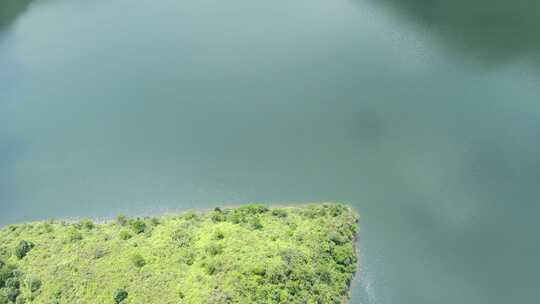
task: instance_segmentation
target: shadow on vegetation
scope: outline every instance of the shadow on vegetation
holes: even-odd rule
[[[453,49],[458,50],[487,63],[496,63],[523,58],[530,58],[536,63],[540,63],[540,1],[532,0],[517,0],[513,1],[495,0],[475,0],[471,1],[463,0],[446,1],[440,0],[368,0],[387,7],[411,19],[426,28],[432,31]]]

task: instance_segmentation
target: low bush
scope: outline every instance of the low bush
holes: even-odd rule
[[[329,240],[335,244],[340,245],[341,245],[349,241],[338,232],[336,231],[331,231],[329,234]]]
[[[238,208],[230,210],[226,213],[227,222],[228,221],[235,224],[244,223],[249,223],[252,219],[258,215],[268,212],[270,210],[266,206],[262,205],[255,204],[251,205],[242,206]]]
[[[116,221],[120,226],[125,226],[128,222],[127,218],[125,217],[127,216],[122,215],[118,215]]]
[[[34,292],[40,289],[42,285],[42,281],[38,278],[34,277],[29,277],[31,278],[28,278],[26,283],[31,292]]]
[[[6,265],[0,269],[0,288],[2,288],[6,286],[6,281],[7,283],[8,279],[15,277],[14,270],[17,268],[13,265]]]
[[[18,296],[20,295],[20,290],[15,288],[6,288],[6,293],[5,291],[6,296],[9,301],[14,302],[16,301]]]
[[[28,252],[34,248],[34,244],[31,242],[23,240],[22,239],[16,247],[14,251],[15,256],[19,259],[23,259],[28,253]]]
[[[345,244],[347,245],[339,246],[335,246],[332,250],[332,256],[336,263],[346,266],[353,265],[351,264],[356,263],[356,258],[355,251],[352,245],[350,244]]]
[[[146,262],[144,258],[139,254],[134,254],[131,258],[132,264],[137,267],[140,268],[146,265]]]
[[[188,211],[180,217],[186,220],[191,221],[198,220],[200,217],[198,213],[194,211]]]
[[[220,254],[223,252],[223,247],[221,244],[217,244],[213,243],[209,245],[205,248],[205,251],[209,254],[213,256]]]
[[[119,304],[126,299],[127,299],[128,295],[128,293],[126,290],[122,289],[118,289],[114,292],[113,297],[113,298],[116,304]]]
[[[128,231],[124,230],[119,233],[119,238],[122,240],[127,240],[131,238],[132,238],[132,236]]]
[[[232,303],[233,299],[231,295],[219,289],[214,289],[210,295],[208,299],[208,304],[225,304]]]
[[[178,260],[178,262],[188,265],[192,265],[195,262],[196,256],[195,252],[189,250],[185,250],[180,256]]]
[[[224,233],[221,231],[216,231],[214,234],[213,239],[216,240],[223,240],[225,237]]]
[[[5,282],[5,287],[12,288],[20,289],[20,282],[18,278],[14,277],[9,277]]]
[[[172,241],[178,246],[181,247],[188,247],[192,241],[192,237],[191,233],[190,233],[184,229],[178,229],[173,232],[171,236]]]
[[[214,223],[222,222],[226,221],[226,216],[221,209],[217,208],[215,208],[213,212],[211,214],[211,218]]]
[[[301,251],[294,249],[284,249],[286,250],[282,250],[279,254],[284,262],[286,266],[290,268],[306,264],[308,261],[307,257]]]
[[[93,229],[95,226],[92,220],[88,219],[84,219],[86,220],[82,220],[81,223],[80,223],[83,228],[89,230]]]
[[[44,223],[41,227],[42,231],[46,233],[50,233],[54,231],[53,226],[49,223]]]
[[[221,264],[214,260],[209,260],[202,265],[206,273],[207,274],[211,276],[215,274],[220,271],[221,265]]]
[[[71,227],[68,231],[67,233],[68,239],[71,242],[75,242],[79,241],[83,239],[83,234],[74,227]]]
[[[130,226],[133,232],[137,233],[135,234],[140,234],[144,232],[147,228],[146,224],[143,220],[137,219],[135,220],[130,221]]]
[[[266,274],[266,267],[265,269],[264,265],[257,265],[253,267],[252,272],[252,273],[256,275],[263,276]]]
[[[155,218],[151,218],[150,222],[152,226],[158,226],[160,224],[160,220],[159,219],[154,217]]]
[[[282,209],[275,209],[273,210],[272,211],[272,215],[277,217],[284,218],[288,216],[288,214],[286,210]]]
[[[255,217],[251,219],[249,223],[249,227],[254,230],[258,230],[263,228],[263,226],[259,218],[257,217]]]
[[[328,210],[329,214],[334,217],[340,216],[341,215],[345,212],[347,211],[346,207],[340,204],[324,204],[323,207],[324,209]]]
[[[245,213],[254,215],[257,214],[261,214],[269,211],[269,208],[263,205],[259,204],[251,204],[253,205],[248,205],[240,207],[236,210],[240,210],[240,211]]]

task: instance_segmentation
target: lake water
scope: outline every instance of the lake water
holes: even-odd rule
[[[0,7],[0,225],[29,220],[77,217],[107,218],[119,213],[135,215],[254,202],[345,201],[362,213],[361,238],[362,274],[353,287],[355,304],[537,303],[540,247],[540,2],[535,0],[496,1],[358,0],[297,0],[293,1],[141,0],[2,0]]]

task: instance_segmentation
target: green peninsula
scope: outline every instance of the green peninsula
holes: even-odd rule
[[[358,230],[358,215],[347,206],[340,204],[317,204],[297,207],[270,208],[263,205],[249,205],[236,208],[219,208],[206,212],[188,212],[177,215],[165,215],[160,217],[130,218],[119,216],[116,220],[99,224],[88,220],[73,222],[55,220],[7,226],[0,230],[0,304],[14,303],[73,304],[113,304],[118,303],[157,304],[294,303],[347,303],[350,283],[357,269],[356,237]]]

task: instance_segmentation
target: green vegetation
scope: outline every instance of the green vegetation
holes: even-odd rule
[[[146,231],[147,227],[145,222],[139,219],[137,219],[129,222],[130,226],[134,233],[139,234],[140,234]]]
[[[320,204],[300,207],[270,208],[260,205],[250,205],[232,209],[217,209],[204,213],[191,212],[157,218],[131,219],[121,216],[112,222],[100,224],[87,220],[75,223],[54,221],[7,226],[0,230],[0,304],[23,303],[59,304],[64,303],[136,304],[140,303],[181,304],[272,303],[341,304],[347,300],[350,283],[357,268],[355,241],[357,233],[357,216],[349,207],[339,204]]]
[[[114,294],[114,300],[116,304],[118,304],[125,300],[128,296],[128,292],[122,289],[117,289]]]
[[[20,259],[24,258],[27,254],[34,246],[34,244],[30,242],[23,240],[21,240],[14,250],[15,256],[19,259]]]

